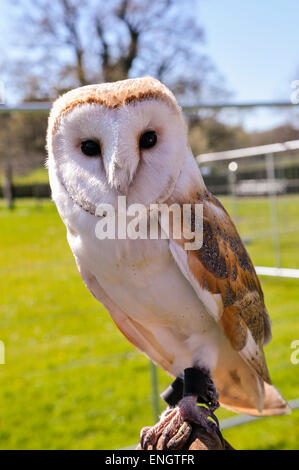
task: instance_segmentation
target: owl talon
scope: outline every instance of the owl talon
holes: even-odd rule
[[[197,396],[186,396],[180,401],[176,407],[168,410],[162,416],[160,421],[152,427],[143,428],[141,435],[141,440],[140,444],[142,449],[146,450],[150,446],[154,449],[158,448],[160,450],[177,450],[182,449],[187,442],[192,432],[192,424],[198,425],[205,430],[208,434],[219,433],[217,418],[212,414],[208,407],[198,406],[196,402]]]
[[[145,426],[147,427],[142,428],[140,432],[140,445],[142,449],[144,449],[146,436],[149,431],[152,428],[149,426]]]
[[[183,448],[183,447],[187,442],[192,432],[192,427],[190,423],[184,422],[183,423],[176,434],[167,442],[166,446],[167,450],[179,450]],[[162,444],[162,449],[163,447],[163,442]]]
[[[174,409],[168,408],[162,415],[160,421],[152,427],[147,426],[142,429],[140,435],[140,444],[142,450],[147,450],[150,445],[154,449],[157,443],[159,438],[163,432],[165,428],[171,420],[174,414]]]

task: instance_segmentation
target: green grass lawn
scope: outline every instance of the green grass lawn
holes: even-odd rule
[[[151,405],[149,363],[145,357],[134,350],[114,325],[105,310],[89,293],[80,278],[66,240],[65,229],[51,201],[44,201],[37,206],[31,201],[20,199],[11,213],[0,204],[0,274],[1,278],[0,337],[6,348],[6,365],[0,365],[0,449],[111,449],[125,447],[137,442],[141,427],[154,423]],[[292,340],[299,339],[299,280],[262,278],[266,301],[273,323],[273,340],[265,349],[273,381],[288,400],[299,397],[299,365],[292,365],[290,361]],[[299,409],[289,416],[269,418],[224,431],[224,435],[236,449],[294,449],[299,447]],[[269,202],[262,199],[241,199],[236,210],[236,221],[248,243],[248,249],[256,265],[273,265],[274,254],[270,229]],[[279,199],[282,266],[299,268],[299,196],[288,196]],[[171,380],[159,370],[159,387],[161,392]],[[226,410],[218,410],[219,418],[231,416]],[[231,200],[224,199],[225,206],[232,210]]]

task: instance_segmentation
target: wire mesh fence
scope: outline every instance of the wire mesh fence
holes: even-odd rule
[[[266,148],[244,149],[218,153],[199,155],[197,159],[208,188],[219,197],[232,217],[257,268],[257,272],[263,276],[298,278],[299,264],[299,141],[293,141]],[[96,368],[114,367],[114,365],[136,360],[138,354],[132,350],[101,355],[93,354],[87,357],[70,359],[60,364],[45,368],[36,366],[33,370],[28,370],[23,373],[23,380],[41,380],[46,375],[58,377],[62,373],[82,370],[87,367]],[[19,279],[35,271],[34,278],[43,275],[45,267],[60,276],[63,284],[63,270],[69,271],[73,264],[57,254],[57,245],[54,241],[48,253],[46,262],[33,255],[27,262],[20,260],[17,266],[14,264],[5,266],[5,276],[15,276]],[[147,371],[152,390],[149,396],[140,397],[134,401],[138,408],[152,407],[152,422],[156,421],[161,410],[159,395],[161,384],[156,367],[150,363]],[[48,206],[37,192],[34,199],[36,208],[46,212]],[[222,424],[226,427],[248,421],[246,417]],[[56,322],[55,314],[42,317],[42,321]],[[288,369],[287,359],[275,363],[282,369]],[[25,316],[20,322],[31,322],[33,329],[35,325],[35,319]],[[20,217],[26,216],[27,210],[24,203],[23,216],[20,212]],[[52,237],[51,232],[52,228],[49,224],[48,237]],[[298,407],[298,402],[293,402],[294,407]],[[106,409],[107,420],[110,411]],[[58,322],[60,313],[56,313]],[[120,365],[117,371],[121,370]]]
[[[203,155],[199,155],[197,159],[209,189],[216,194],[224,195],[223,200],[227,202],[229,211],[241,234],[245,243],[249,245],[262,246],[267,243],[267,254],[263,266],[270,266],[292,268],[299,268],[296,257],[290,258],[290,255],[284,252],[288,239],[292,238],[299,229],[298,208],[299,180],[299,162],[298,141],[294,141],[266,146]],[[294,250],[298,248],[295,243],[289,244]]]

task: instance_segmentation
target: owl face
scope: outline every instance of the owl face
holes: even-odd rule
[[[145,205],[155,202],[162,202],[170,196],[182,168],[188,149],[185,126],[180,109],[170,91],[156,80],[147,77],[142,79],[136,79],[108,84],[83,87],[66,94],[54,104],[49,120],[48,141],[50,176],[57,178],[69,197],[84,209],[94,214],[98,204],[107,203],[117,206],[117,195],[125,195],[129,204],[137,202]]]

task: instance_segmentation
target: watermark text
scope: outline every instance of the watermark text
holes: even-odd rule
[[[299,340],[294,340],[291,344],[291,348],[294,349],[294,350],[291,355],[291,357],[290,359],[292,364],[296,365],[299,364]]]
[[[0,364],[5,364],[5,347],[4,342],[0,340]]]
[[[117,211],[111,204],[101,204],[97,206],[96,214],[100,219],[97,223],[95,229],[96,237],[101,240],[108,239],[149,239],[153,240],[162,239],[174,239],[184,241],[184,250],[197,250],[202,247],[203,239],[203,204],[183,204],[181,205],[174,203],[170,205],[163,203],[160,204],[154,203],[147,206],[138,203],[132,204],[127,207],[126,196],[118,196]]]
[[[291,93],[290,98],[292,104],[299,104],[299,80],[293,80],[291,83],[291,87],[294,91]]]
[[[5,104],[5,86],[3,81],[1,79],[0,81],[0,104]]]

